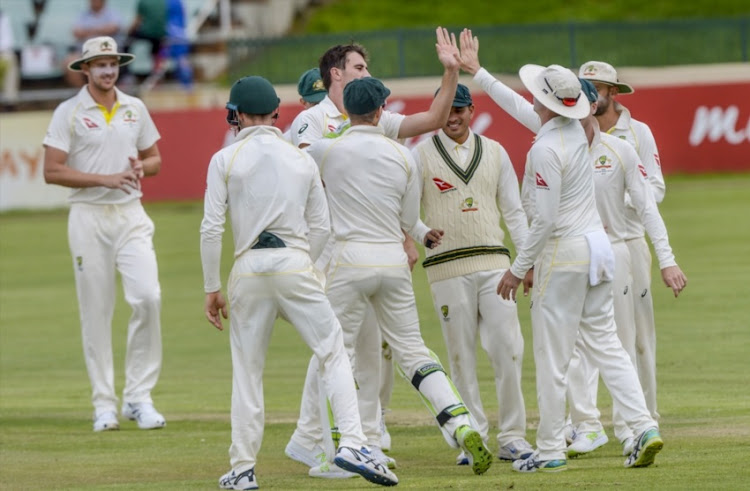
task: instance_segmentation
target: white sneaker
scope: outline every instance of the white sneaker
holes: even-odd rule
[[[631,437],[626,438],[622,443],[623,451],[622,455],[627,457],[633,452],[635,445],[635,438],[631,436]]]
[[[320,445],[316,444],[311,450],[298,443],[294,439],[290,439],[285,449],[285,455],[291,459],[299,462],[312,468],[321,465],[327,461],[325,450]]]
[[[524,439],[518,439],[506,445],[499,448],[498,457],[501,460],[514,461],[527,459],[533,455],[533,447]]]
[[[93,431],[96,432],[119,430],[119,423],[115,411],[109,411],[101,414],[95,417],[93,425]]]
[[[456,457],[456,465],[460,466],[469,465],[469,459],[465,452],[465,451],[462,450],[460,454]]]
[[[122,409],[122,416],[128,419],[137,421],[138,427],[141,429],[160,429],[167,425],[165,419],[158,411],[156,411],[152,403],[124,403]]]
[[[355,477],[359,475],[345,470],[332,463],[326,462],[310,468],[308,473],[310,477],[324,478],[329,479],[343,479]]]
[[[219,480],[219,487],[222,489],[237,490],[254,490],[259,488],[254,472],[254,467],[239,474],[232,470],[222,476]]]
[[[390,469],[396,469],[396,460],[393,458],[388,456],[383,452],[381,448],[374,446],[370,446],[370,452],[372,456]]]
[[[381,436],[380,440],[381,448],[384,452],[389,452],[391,448],[391,437],[388,431],[385,420],[386,409],[381,410],[380,427]]]
[[[608,438],[603,429],[599,431],[596,431],[577,434],[573,442],[568,446],[567,451],[568,457],[574,457],[591,452],[602,446],[608,442]]]
[[[357,473],[367,480],[373,483],[385,486],[393,486],[398,484],[398,479],[396,475],[372,456],[367,448],[363,446],[360,450],[350,447],[339,447],[334,463],[345,470]]]

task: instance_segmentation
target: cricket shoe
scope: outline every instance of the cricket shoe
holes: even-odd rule
[[[465,451],[462,450],[458,456],[456,458],[456,465],[460,466],[469,465],[469,459]]]
[[[341,468],[360,475],[367,480],[373,483],[385,486],[394,486],[398,484],[398,480],[397,476],[378,460],[372,456],[367,447],[363,447],[359,450],[352,447],[343,446],[339,448],[335,458],[334,463]]]
[[[524,439],[518,439],[508,444],[500,447],[498,453],[498,457],[500,460],[515,461],[520,459],[523,460],[532,456],[533,452],[532,446]]]
[[[222,489],[237,490],[254,490],[259,488],[254,471],[254,468],[252,468],[240,473],[236,473],[233,469],[222,476],[219,480],[219,487]]]
[[[538,459],[538,454],[534,453],[529,458],[521,460],[517,460],[512,463],[513,470],[521,473],[546,472],[550,473],[555,472],[559,472],[567,470],[567,461],[564,459],[556,459],[543,461]]]
[[[386,465],[390,469],[396,469],[396,460],[393,458],[388,456],[383,452],[381,448],[374,446],[370,446],[370,452],[373,457],[379,460],[382,464]]]
[[[130,420],[136,421],[140,429],[148,430],[149,429],[160,429],[167,425],[165,419],[158,411],[156,411],[152,403],[124,403],[122,409],[122,416]]]
[[[631,437],[627,437],[624,441],[621,442],[623,449],[623,451],[622,455],[627,457],[632,454],[633,450],[635,446],[635,439],[632,435]]]
[[[330,479],[343,479],[357,477],[358,474],[350,472],[339,467],[335,464],[326,461],[319,465],[310,468],[308,472],[309,476],[312,477]]]
[[[95,416],[93,426],[93,431],[97,432],[119,430],[119,423],[117,419],[116,413],[113,411],[108,411]]]
[[[492,455],[486,447],[480,434],[474,429],[467,425],[462,425],[455,431],[455,437],[459,445],[465,453],[469,460],[469,465],[471,465],[473,472],[478,475],[484,474],[488,470],[492,463],[493,459]]]
[[[318,443],[311,449],[306,448],[302,444],[298,443],[292,438],[288,443],[285,449],[285,455],[291,459],[299,462],[312,468],[321,465],[327,461],[327,457],[324,449]]]
[[[604,445],[608,442],[608,438],[603,429],[598,431],[586,432],[577,433],[577,434],[573,442],[567,447],[567,454],[569,458],[573,458],[591,452]]]
[[[662,449],[664,444],[660,434],[656,427],[652,427],[641,433],[636,439],[636,443],[631,454],[629,455],[624,464],[625,467],[647,467],[654,463],[655,457]]]

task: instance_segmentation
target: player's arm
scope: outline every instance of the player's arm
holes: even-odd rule
[[[46,183],[75,188],[82,188],[103,186],[108,188],[119,189],[129,194],[138,187],[138,176],[136,171],[132,169],[117,174],[98,174],[82,172],[67,166],[68,153],[60,149],[45,144],[44,161],[44,178]]]
[[[442,231],[433,231],[421,221],[419,216],[420,208],[419,183],[422,174],[417,175],[417,171],[413,156],[407,152],[404,155],[406,161],[407,183],[406,189],[401,201],[401,226],[402,230],[407,232],[415,241],[425,245],[428,238],[434,243],[433,247],[439,245],[439,238],[442,237]]]
[[[500,167],[500,176],[498,183],[496,198],[497,204],[510,233],[514,244],[518,248],[524,243],[528,234],[528,221],[522,205],[517,177],[509,156],[503,147],[498,144],[497,146],[500,153],[500,160],[498,164]]]
[[[666,190],[666,186],[659,161],[659,155],[655,140],[649,127],[645,124],[641,124],[639,130],[639,143],[638,154],[647,172],[650,185],[657,204],[662,202],[664,198]]]
[[[479,44],[478,38],[473,36],[471,30],[465,28],[460,35],[461,47],[460,57],[461,61],[461,69],[474,76],[474,80],[493,100],[496,104],[508,114],[536,134],[542,126],[539,116],[533,111],[533,104],[498,80],[480,65],[478,56]]]
[[[290,134],[293,145],[299,148],[305,148],[323,137],[323,126],[321,121],[315,117],[314,113],[309,110],[304,110],[296,116],[290,128]]]
[[[459,52],[455,36],[439,26],[436,30],[437,38],[436,48],[439,60],[444,65],[444,72],[441,83],[440,90],[434,99],[428,111],[406,116],[399,127],[398,135],[399,139],[417,136],[440,128],[445,124],[449,117],[458,82],[459,68]]]
[[[158,146],[155,142],[152,146],[138,152],[138,160],[140,161],[143,173],[143,176],[154,176],[160,171],[162,160]]]
[[[208,169],[206,190],[204,200],[204,215],[200,228],[200,251],[204,280],[204,289],[205,293],[204,312],[210,323],[219,330],[223,330],[221,316],[227,318],[226,302],[221,293],[220,266],[221,261],[222,239],[226,214],[228,193],[223,168],[220,159],[216,154],[212,159]]]
[[[311,161],[314,172],[311,180],[309,192],[304,215],[309,229],[308,235],[308,239],[310,246],[310,255],[313,261],[317,260],[324,248],[329,238],[331,232],[329,210],[322,182],[317,166]]]

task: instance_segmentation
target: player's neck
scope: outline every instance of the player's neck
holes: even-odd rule
[[[329,89],[328,96],[334,104],[341,114],[346,114],[343,102],[343,88],[335,86],[331,86]]]
[[[115,92],[114,85],[111,89],[105,90],[98,89],[97,87],[90,83],[87,87],[89,93],[94,101],[99,104],[103,106],[109,110],[111,110],[117,100],[116,90]]]

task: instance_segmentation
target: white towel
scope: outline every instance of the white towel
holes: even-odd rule
[[[614,277],[615,262],[614,253],[609,239],[603,229],[585,235],[587,241],[590,249],[590,285],[595,286],[602,282],[612,281]]]

